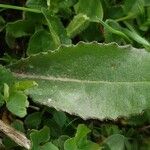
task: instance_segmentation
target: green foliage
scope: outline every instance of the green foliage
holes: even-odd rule
[[[0,90],[2,91],[4,84],[5,83],[9,84],[10,85],[13,83],[14,79],[14,78],[11,72],[2,66],[0,64]]]
[[[67,35],[71,38],[75,37],[77,35],[88,27],[89,23],[89,18],[85,15],[81,14],[77,14],[79,15],[76,15],[70,23],[67,28]]]
[[[49,128],[45,126],[44,128],[39,131],[35,131],[37,130],[31,132],[30,136],[32,143],[32,150],[42,150],[40,149],[45,150],[51,150],[49,149],[54,150],[58,150],[58,149],[55,145],[50,142],[48,142],[50,138],[50,132]]]
[[[42,119],[42,113],[40,112],[35,112],[30,114],[26,117],[25,121],[25,125],[28,127],[26,128],[33,129],[38,129]]]
[[[33,89],[27,91],[35,101],[44,105],[53,107],[67,112],[71,114],[76,114],[85,119],[92,118],[104,119],[107,118],[115,119],[122,116],[126,116],[127,117],[133,114],[141,113],[143,109],[149,109],[149,93],[148,91],[150,87],[149,82],[150,78],[149,77],[150,57],[149,53],[144,50],[139,50],[128,46],[126,47],[119,47],[115,44],[111,44],[107,45],[94,43],[79,43],[78,45],[74,46],[61,47],[54,53],[50,51],[47,53],[35,55],[20,61],[10,67],[13,73],[21,70],[21,74],[17,73],[15,78],[22,79],[35,80],[39,86]],[[24,68],[20,67],[24,65]]]
[[[88,129],[85,125],[81,124],[80,124],[77,129],[77,131],[75,137],[72,138],[67,140],[66,141],[64,145],[64,150],[71,150],[69,149],[76,150],[83,150],[81,149],[88,150],[99,150],[100,148],[98,144],[92,142],[87,140],[87,135],[90,131],[90,129]]]
[[[17,20],[16,22],[8,23],[6,26],[6,41],[9,47],[10,45],[10,48],[14,48],[15,46],[15,39],[18,38],[25,36],[27,36],[31,35],[31,32],[32,34],[34,30],[34,26],[32,22],[27,20]]]
[[[43,30],[39,30],[32,35],[28,44],[28,48],[27,51],[29,55],[38,53],[39,52],[44,51],[51,50],[55,49],[55,44],[53,44],[51,34],[48,34],[50,33],[46,31],[42,29]],[[36,44],[37,42],[40,43],[40,46]]]
[[[35,148],[39,146],[39,144],[43,143],[48,141],[50,137],[50,131],[48,127],[45,127],[39,131],[32,131],[30,135],[32,142],[32,143],[36,143],[32,145],[36,146],[35,147]],[[33,148],[34,150],[34,147]]]
[[[94,4],[92,0],[85,1],[83,0],[79,0],[79,1],[76,5],[76,13],[79,14],[84,14],[91,19],[93,19],[98,18],[102,20],[103,18],[103,10],[102,6],[101,1],[97,0],[94,1]],[[88,5],[88,9],[84,9],[87,7]]]
[[[29,138],[32,144],[31,150],[98,150],[102,149],[107,150],[146,150],[150,149],[149,125],[150,121],[150,96],[149,92],[150,86],[149,82],[150,76],[150,53],[150,0],[43,0],[31,0],[17,1],[5,0],[2,2],[7,4],[0,4],[0,70],[0,116],[3,121],[8,123],[17,130],[24,133],[27,138]],[[5,136],[1,135],[3,144],[7,150],[25,150],[14,141]],[[125,46],[128,44],[132,44],[132,46]]]
[[[131,147],[127,139],[127,138],[122,135],[116,134],[111,135],[108,139],[107,138],[105,142],[110,149],[111,150],[116,150],[117,149],[118,150],[131,149]]]
[[[29,104],[27,98],[27,96],[21,92],[20,92],[16,91],[18,92],[13,92],[10,94],[8,100],[7,98],[7,103],[6,105],[9,111],[10,111],[14,114],[20,117],[23,117],[27,114],[26,109],[27,108]]]
[[[27,114],[26,109],[28,107],[29,103],[27,97],[27,96],[24,92],[25,89],[30,88],[37,85],[35,82],[31,81],[25,81],[15,82],[12,74],[8,69],[7,71],[4,67],[0,66],[0,79],[1,77],[0,90],[1,94],[0,95],[0,105],[1,107],[4,103],[5,101],[7,109],[11,112],[17,116],[22,117],[23,117]]]

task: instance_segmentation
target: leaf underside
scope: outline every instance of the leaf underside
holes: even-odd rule
[[[80,116],[84,119],[94,118],[102,120],[107,118],[114,119],[124,116],[127,117],[133,114],[141,113],[145,109],[149,108],[150,104],[150,91],[149,93],[150,85],[150,54],[143,49],[136,49],[129,46],[120,47],[114,43],[110,44],[86,43],[80,42],[78,45],[63,46],[54,51],[50,51],[38,54],[22,60],[11,66],[10,67],[17,79],[28,79],[35,80],[39,86],[26,91],[33,99],[34,101],[44,105],[56,108],[56,109]]]

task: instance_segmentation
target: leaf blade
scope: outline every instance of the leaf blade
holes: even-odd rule
[[[57,51],[38,54],[23,60],[11,67],[16,73],[16,77],[24,79],[33,79],[39,84],[38,88],[32,89],[27,91],[34,99],[37,102],[67,112],[71,114],[75,114],[85,119],[93,118],[102,119],[108,118],[115,119],[121,116],[129,116],[132,114],[140,113],[149,107],[150,101],[149,103],[150,93],[149,95],[150,79],[149,74],[150,54],[144,50],[139,50],[128,46],[126,47],[119,47],[115,44],[106,45],[94,43],[87,44],[85,43],[81,43],[75,46],[61,47]],[[39,64],[36,60],[42,60]]]

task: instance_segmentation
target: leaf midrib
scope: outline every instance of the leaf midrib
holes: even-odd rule
[[[42,80],[53,81],[68,82],[81,83],[98,84],[102,83],[109,84],[150,84],[150,81],[102,81],[96,80],[98,81],[90,80],[82,80],[70,78],[65,78],[57,77],[49,76],[37,75],[31,74],[17,73],[13,73],[14,76],[18,78],[25,79],[33,79],[37,80],[35,79]]]

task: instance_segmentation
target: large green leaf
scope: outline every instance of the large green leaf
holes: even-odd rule
[[[41,53],[22,60],[10,67],[18,79],[31,79],[36,81],[39,86],[33,89],[28,90],[27,93],[30,94],[34,101],[57,109],[65,111],[71,114],[75,114],[85,119],[92,118],[96,118],[100,119],[109,118],[115,119],[121,116],[130,116],[131,114],[140,113],[145,109],[150,107],[150,59],[150,53],[142,49],[136,49],[129,46],[120,47],[115,44],[107,44],[109,45],[94,43],[81,43],[74,46],[63,46],[53,52],[49,51],[45,53]]]

